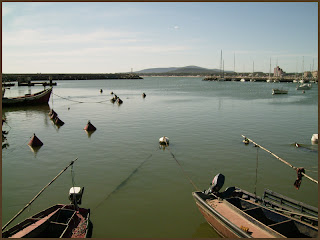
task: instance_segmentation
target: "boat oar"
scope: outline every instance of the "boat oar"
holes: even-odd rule
[[[30,205],[31,205],[34,200],[50,185],[65,171],[77,160],[79,159],[77,157],[74,161],[70,161],[72,162],[66,167],[53,179],[32,199],[29,203],[14,216],[9,222],[2,227],[2,231],[14,220]]]

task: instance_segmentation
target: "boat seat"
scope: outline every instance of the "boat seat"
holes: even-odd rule
[[[288,220],[277,223],[268,225],[268,226],[288,238],[304,238],[308,237],[308,234],[305,234],[305,231],[309,231],[304,227],[299,230],[298,225],[297,227],[296,222],[290,219]],[[316,237],[318,236],[314,236],[312,237]]]
[[[257,207],[259,206],[255,207],[254,207],[243,210],[243,212],[251,211],[255,209],[261,209],[261,207]]]

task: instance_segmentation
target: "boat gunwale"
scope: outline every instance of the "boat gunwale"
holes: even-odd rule
[[[208,204],[199,196],[199,193],[203,193],[201,192],[193,192],[192,194],[197,201],[210,212],[210,215],[214,215],[214,217],[223,223],[228,229],[230,231],[240,237],[245,238],[252,238],[252,236],[246,233],[218,212],[215,210]]]
[[[2,238],[11,238],[13,235],[18,233],[27,227],[44,219],[49,215],[56,211],[65,210],[67,210],[74,211],[73,216],[76,214],[77,210],[71,208],[69,207],[73,205],[65,204],[56,204],[36,213],[30,217],[27,218],[17,224],[16,224],[7,230],[2,232]],[[84,235],[86,237],[88,236],[89,226],[90,209],[84,208],[79,208],[78,212],[82,215],[81,211],[84,213],[83,216],[87,222],[86,227],[86,231]],[[70,225],[69,222],[70,224],[71,219],[65,224],[66,228],[63,232],[63,235]],[[54,222],[54,221],[51,223],[56,224],[61,224],[62,226],[62,223]],[[62,235],[61,233],[60,237],[61,239]],[[26,226],[24,225],[27,224]]]

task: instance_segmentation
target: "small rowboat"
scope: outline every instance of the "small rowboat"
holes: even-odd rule
[[[303,84],[299,85],[296,89],[297,90],[309,90],[313,87],[312,86],[311,84]]]
[[[220,193],[219,190],[222,186],[225,178],[222,174],[218,174],[214,179],[211,188],[203,192],[198,191],[192,193],[197,206],[209,225],[215,229],[222,237],[231,238],[287,238],[291,237],[300,238],[317,238],[318,234],[318,209],[309,205],[302,203],[266,189],[263,198],[236,187],[231,187]]]
[[[73,161],[66,167],[50,182],[20,211],[7,223],[2,228],[2,237],[5,238],[87,238],[92,236],[92,224],[90,220],[90,209],[78,207],[82,201],[82,196],[84,191],[84,187],[71,187],[69,191],[69,196],[70,204],[58,204],[50,207],[28,218],[5,231],[4,231],[27,207],[31,205],[34,200],[54,181],[69,167],[78,159]]]
[[[278,94],[288,94],[288,91],[287,90],[279,89],[272,89],[272,93],[273,95]]]
[[[32,94],[27,94],[24,96],[15,97],[11,98],[2,97],[2,105],[3,107],[10,106],[32,105],[44,104],[48,104],[49,99],[52,91],[52,87],[39,92]]]
[[[58,204],[42,211],[27,219],[6,231],[2,233],[2,238],[84,238],[88,237],[90,209],[80,208],[76,210],[74,205],[68,205]]]

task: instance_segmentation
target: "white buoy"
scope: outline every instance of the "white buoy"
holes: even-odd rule
[[[160,138],[159,139],[159,143],[162,145],[169,145],[169,138],[164,136]]]
[[[317,144],[318,142],[318,134],[313,134],[311,139],[312,143],[313,143]]]

